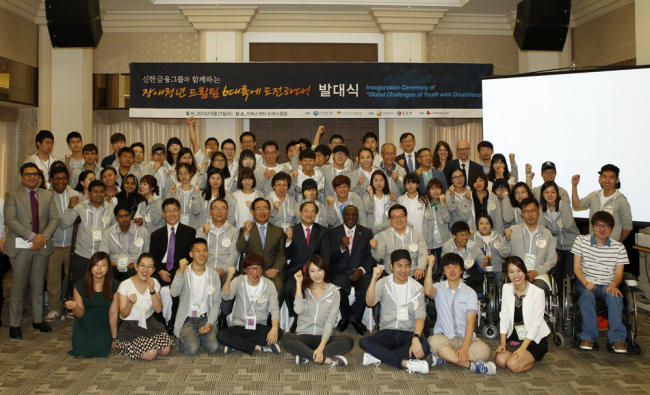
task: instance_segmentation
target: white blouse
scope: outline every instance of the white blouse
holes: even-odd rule
[[[137,301],[132,307],[131,311],[128,317],[120,317],[125,320],[137,320],[140,327],[147,329],[146,321],[154,312],[152,301],[153,294],[151,296],[148,287],[144,294],[142,294],[138,291],[135,285],[132,281],[132,277],[127,280],[121,282],[118,288],[118,293],[124,295],[128,298],[130,295],[135,293],[137,296]],[[160,292],[161,286],[157,280],[153,278],[154,282],[154,289],[156,293]]]

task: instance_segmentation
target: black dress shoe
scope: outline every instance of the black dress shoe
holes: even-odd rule
[[[15,339],[22,339],[22,335],[21,328],[19,327],[10,327],[10,331],[9,332],[10,338]]]
[[[44,323],[33,323],[33,328],[38,330],[41,332],[51,332],[52,330],[52,329],[48,324]]]
[[[340,320],[338,324],[337,323],[337,328],[340,332],[344,332],[346,330],[350,323],[350,321],[346,320]]]
[[[364,335],[367,331],[368,330],[366,326],[362,323],[355,319],[350,322],[356,331],[359,335]]]

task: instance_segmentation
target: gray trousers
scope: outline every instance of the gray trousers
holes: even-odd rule
[[[17,252],[16,256],[11,258],[12,268],[12,282],[10,300],[10,326],[15,327],[20,327],[23,315],[25,293],[28,286],[31,285],[31,293],[33,320],[34,323],[43,323],[44,287],[45,277],[48,264],[48,256],[29,250],[25,249]]]

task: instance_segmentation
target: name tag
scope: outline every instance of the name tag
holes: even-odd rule
[[[189,214],[181,214],[180,219],[181,224],[188,225],[189,225],[190,221]]]
[[[126,272],[127,271],[128,261],[128,257],[125,255],[118,255],[118,260],[117,265],[118,271],[122,272]]]
[[[290,227],[290,223],[281,223],[281,228],[282,226],[283,231],[285,231]]]
[[[201,305],[199,304],[191,304],[191,311],[190,313],[192,318],[195,318],[199,316],[200,315]]]
[[[524,325],[518,325],[513,328],[515,329],[519,340],[521,341],[525,340],[525,339],[527,335],[527,331]]]
[[[409,319],[408,307],[406,306],[401,306],[403,307],[399,307],[397,311],[397,320],[400,321],[408,321]]]
[[[245,329],[249,330],[253,330],[256,329],[256,316],[250,316],[246,315],[245,319],[246,319]]]
[[[102,229],[100,228],[93,228],[92,231],[92,240],[93,242],[102,241]]]
[[[527,269],[528,270],[534,270],[535,266],[536,258],[536,256],[531,254],[525,254],[525,257],[524,262]]]

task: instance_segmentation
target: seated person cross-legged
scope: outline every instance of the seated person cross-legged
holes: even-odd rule
[[[218,332],[217,339],[223,345],[225,354],[238,350],[251,355],[256,351],[280,354],[280,348],[277,343],[283,335],[283,331],[279,327],[279,309],[277,292],[273,283],[267,278],[262,276],[265,265],[264,259],[259,254],[247,254],[242,262],[242,266],[245,274],[233,279],[236,271],[235,267],[229,267],[225,284],[222,288],[222,297],[224,301],[235,299],[233,314],[232,325]],[[267,322],[270,313],[272,321],[272,327],[267,326]]]
[[[501,368],[507,368],[514,373],[520,373],[530,370],[535,364],[543,358],[548,351],[548,344],[547,340],[550,330],[544,319],[545,305],[545,292],[531,283],[524,263],[519,257],[513,256],[506,259],[504,267],[506,275],[507,283],[503,285],[502,300],[502,306],[500,314],[500,324],[501,342],[496,351],[496,363]]]
[[[377,263],[372,256],[370,242],[374,238],[371,230],[358,224],[359,210],[353,206],[346,206],[343,211],[343,224],[330,230],[330,277],[334,285],[340,287],[341,297],[340,309],[341,319],[336,328],[343,332],[350,323],[359,335],[364,335],[368,328],[362,322],[363,317],[366,307],[365,299],[366,291],[371,281],[372,269]],[[349,298],[353,286],[354,288],[355,301],[350,306]]]
[[[372,335],[361,338],[359,342],[360,348],[364,350],[363,365],[367,366],[373,364],[377,366],[382,363],[401,369],[408,369],[409,373],[418,373],[425,374],[429,373],[429,366],[425,358],[429,352],[429,344],[421,337],[424,327],[426,314],[423,287],[416,280],[411,277],[411,256],[408,250],[401,249],[393,251],[390,255],[390,263],[392,274],[379,279],[383,270],[377,266],[373,268],[373,276],[366,294],[366,302],[369,308],[381,302],[380,331]]]
[[[478,299],[475,291],[460,280],[464,269],[464,261],[460,255],[453,253],[447,253],[440,260],[447,280],[433,284],[433,272],[434,261],[433,256],[429,256],[424,288],[427,296],[435,301],[437,313],[437,318],[434,328],[434,335],[428,339],[431,352],[430,363],[432,367],[448,362],[466,368],[476,373],[496,375],[496,365],[492,362],[484,362],[490,355],[489,346],[475,337],[474,329],[478,313]]]
[[[162,302],[160,294],[160,283],[151,276],[154,271],[154,257],[146,252],[139,257],[136,268],[137,274],[122,282],[118,288],[119,310],[121,321],[118,328],[116,352],[132,359],[154,360],[158,355],[165,356],[169,354],[174,343],[168,335],[165,326],[154,317],[154,312],[162,312]]]
[[[216,322],[219,315],[221,302],[221,286],[219,274],[211,267],[206,266],[209,257],[207,240],[197,237],[192,243],[190,253],[193,262],[188,266],[187,259],[181,259],[178,270],[170,288],[171,297],[179,297],[179,306],[174,325],[174,333],[178,335],[179,348],[184,354],[191,355],[196,354],[202,345],[209,354],[215,354],[219,346],[216,336],[217,332]]]
[[[348,365],[348,360],[342,355],[351,351],[354,345],[354,340],[348,336],[331,336],[333,327],[337,317],[341,298],[338,287],[327,282],[329,269],[327,265],[319,255],[310,257],[307,265],[308,269],[304,276],[302,269],[294,274],[296,282],[294,309],[298,317],[296,334],[286,334],[282,340],[282,345],[285,350],[296,355],[296,364],[314,362],[335,367]]]
[[[604,298],[607,304],[609,329],[608,338],[615,353],[626,353],[627,349],[624,344],[626,337],[626,328],[622,322],[623,296],[618,287],[623,280],[624,268],[629,262],[625,247],[620,243],[610,238],[615,222],[613,215],[605,211],[598,211],[590,219],[594,234],[576,237],[572,251],[574,255],[574,272],[577,278],[576,291],[579,296],[578,304],[582,318],[582,331],[579,336],[581,340],[580,348],[586,350],[593,350],[593,343],[598,339],[598,325],[596,311],[596,298]]]

